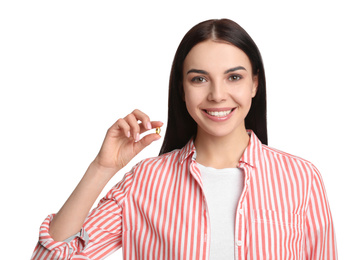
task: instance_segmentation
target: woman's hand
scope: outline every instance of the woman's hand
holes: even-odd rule
[[[123,168],[134,157],[142,150],[156,140],[160,139],[160,135],[155,133],[149,134],[140,139],[140,134],[157,127],[161,127],[164,123],[157,121],[151,121],[147,115],[139,110],[135,110],[125,117],[118,120],[108,130],[100,151],[95,159],[93,163],[98,167],[104,170],[113,176],[116,172]]]

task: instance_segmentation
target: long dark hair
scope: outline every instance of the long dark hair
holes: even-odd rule
[[[209,20],[199,23],[189,30],[182,40],[176,52],[172,65],[169,84],[168,119],[166,134],[159,154],[163,154],[173,150],[182,148],[197,132],[197,125],[188,112],[183,97],[183,64],[187,55],[194,46],[199,43],[209,39],[217,41],[228,42],[239,48],[249,57],[252,67],[252,71],[253,75],[258,75],[258,87],[257,92],[252,101],[251,107],[245,119],[245,127],[254,131],[263,144],[267,144],[266,102],[266,85],[264,68],[261,56],[257,46],[249,35],[243,28],[233,21],[226,19],[219,20]]]

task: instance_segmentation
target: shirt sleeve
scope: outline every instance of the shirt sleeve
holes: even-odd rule
[[[74,259],[101,259],[114,252],[122,246],[122,207],[127,194],[131,186],[133,177],[133,168],[132,171],[126,174],[121,181],[110,190],[105,197],[101,199],[97,207],[89,214],[84,223],[81,231],[76,235],[62,242],[54,241],[49,234],[49,226],[54,216],[54,214],[48,216],[42,224],[40,228],[39,240],[31,259],[35,260],[40,259],[51,259],[55,260]]]
[[[335,233],[332,218],[328,201],[326,194],[325,187],[320,174],[316,168],[315,170],[311,188],[308,208],[306,216],[305,231],[305,251],[304,249],[305,259],[326,259],[330,260],[337,259],[337,249]]]

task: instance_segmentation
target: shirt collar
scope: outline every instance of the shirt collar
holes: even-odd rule
[[[180,150],[180,154],[179,163],[181,164],[187,159],[195,153],[196,149],[194,145],[193,138],[191,138],[187,144]]]
[[[240,160],[240,163],[244,163],[249,165],[253,167],[255,167],[260,160],[262,156],[262,146],[263,144],[261,142],[252,130],[247,130],[248,133],[250,137],[250,139],[249,143],[242,156]],[[193,138],[191,138],[187,144],[180,150],[180,154],[179,163],[181,164],[187,159],[193,156],[196,151],[196,149],[194,145]]]
[[[248,133],[250,137],[249,143],[242,156],[240,160],[240,163],[244,163],[249,165],[253,167],[255,167],[261,159],[263,155],[262,150],[263,150],[262,145],[263,145],[261,142],[252,130],[247,130]]]

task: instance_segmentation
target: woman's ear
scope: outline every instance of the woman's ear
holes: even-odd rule
[[[252,85],[253,83],[252,90],[252,97],[254,98],[257,92],[258,88],[258,75],[254,75],[253,77],[253,81]]]

